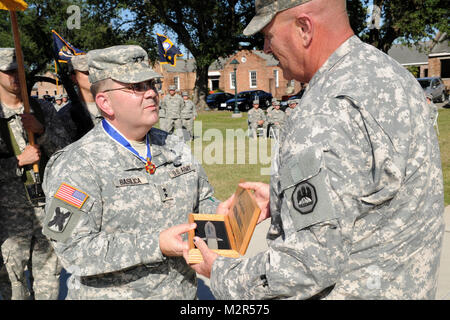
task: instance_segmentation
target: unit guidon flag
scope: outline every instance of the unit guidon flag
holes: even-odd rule
[[[62,183],[58,190],[55,194],[54,197],[63,201],[79,209],[81,208],[89,196],[85,193],[67,184],[63,183]]]

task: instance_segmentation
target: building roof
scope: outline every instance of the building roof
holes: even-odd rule
[[[426,51],[426,46],[422,45],[420,50],[415,46],[409,47],[405,45],[401,44],[394,44],[388,52],[388,55],[395,59],[398,62],[403,65],[413,65],[428,64],[428,55]]]

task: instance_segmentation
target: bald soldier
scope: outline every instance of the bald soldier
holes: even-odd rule
[[[161,76],[150,68],[145,50],[138,46],[116,46],[108,48],[90,51],[88,56],[89,80],[92,84],[91,90],[104,119],[82,138],[56,154],[49,161],[44,182],[44,189],[47,197],[46,214],[43,233],[50,239],[64,267],[72,273],[68,295],[68,299],[195,299],[197,291],[197,277],[181,256],[187,243],[182,241],[181,234],[195,227],[186,223],[190,212],[215,212],[220,203],[214,197],[212,188],[201,165],[192,157],[189,149],[180,137],[152,127],[158,122],[158,97],[155,85]]]
[[[280,146],[274,157],[270,186],[262,183],[248,183],[243,186],[254,190],[262,211],[261,219],[271,217],[271,225],[267,235],[269,249],[250,258],[233,259],[218,256],[207,248],[203,240],[197,238],[196,242],[206,262],[192,266],[196,271],[211,278],[212,293],[219,299],[303,299],[314,298],[337,299],[433,299],[436,293],[438,272],[444,229],[443,181],[437,137],[430,120],[430,112],[420,85],[410,73],[390,57],[356,37],[350,27],[345,0],[256,0],[256,15],[244,31],[246,36],[261,31],[265,38],[264,52],[278,58],[285,78],[310,83],[299,104],[287,120],[280,134]]]

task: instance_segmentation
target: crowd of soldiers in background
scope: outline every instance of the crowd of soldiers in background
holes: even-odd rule
[[[281,105],[280,101],[274,98],[270,107],[267,108],[266,112],[259,108],[259,100],[253,100],[253,107],[248,113],[249,136],[255,138],[259,136],[273,138],[277,139],[281,128],[282,128],[286,120],[290,115],[295,107],[300,103],[300,98],[287,100],[287,107],[284,111],[280,109]]]

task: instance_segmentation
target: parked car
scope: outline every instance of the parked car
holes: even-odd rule
[[[209,108],[214,109],[226,109],[226,106],[225,102],[230,99],[234,97],[234,95],[224,92],[219,92],[208,95],[206,98],[206,102]],[[221,107],[221,104],[223,104],[223,107]]]
[[[441,78],[437,77],[427,77],[425,78],[419,78],[417,79],[419,83],[423,89],[425,94],[431,94],[433,97],[433,102],[437,101],[440,102],[444,102],[446,99],[446,89],[444,84]]]
[[[237,104],[240,111],[244,112],[249,110],[253,107],[253,102],[255,99],[259,100],[259,105],[261,109],[265,110],[271,103],[272,98],[272,94],[266,92],[262,90],[253,90],[249,91],[243,91],[237,94]],[[227,110],[233,111],[235,107],[235,101],[234,97],[226,101],[226,106]]]

